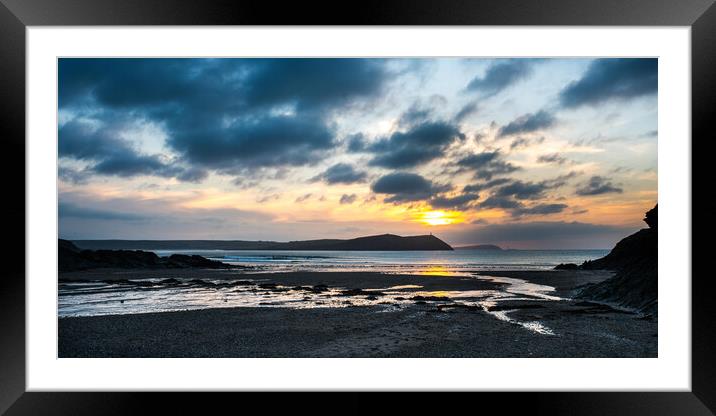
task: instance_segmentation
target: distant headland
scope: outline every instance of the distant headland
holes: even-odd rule
[[[283,242],[265,241],[221,240],[71,240],[79,249],[103,250],[249,250],[314,250],[337,251],[416,251],[453,250],[451,246],[433,235],[401,236],[390,234],[384,234],[350,239],[325,239]]]
[[[455,250],[503,250],[502,248],[496,245],[490,244],[479,244],[477,245],[470,245],[466,246],[454,247]]]

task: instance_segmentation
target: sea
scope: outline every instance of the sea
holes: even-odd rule
[[[521,325],[533,332],[550,335],[552,331],[538,322],[521,322],[512,320],[506,311],[491,312],[490,307],[500,302],[524,299],[547,301],[561,300],[553,295],[554,287],[531,283],[521,279],[492,276],[476,271],[523,270],[548,270],[561,263],[580,263],[605,256],[610,250],[465,250],[443,251],[287,251],[157,250],[159,257],[174,254],[195,254],[234,265],[249,266],[233,273],[232,280],[206,278],[181,280],[164,278],[115,281],[60,281],[58,287],[58,317],[116,315],[232,307],[261,307],[316,308],[358,306],[375,306],[376,313],[394,311],[413,303],[412,296],[444,296],[467,305],[477,306],[501,320]],[[421,292],[421,285],[391,286],[379,289],[383,296],[353,296],[350,301],[340,295],[343,288],[329,288],[319,294],[308,294],[303,290],[287,287],[274,291],[258,290],[261,284],[271,281],[266,274],[293,271],[340,272],[370,271],[390,274],[429,275],[450,276],[462,279],[476,279],[500,283],[497,289],[461,292]]]
[[[606,249],[598,250],[494,250],[467,249],[450,251],[314,251],[258,250],[254,251],[238,250],[159,250],[154,252],[160,256],[168,256],[172,254],[195,254],[234,265],[253,266],[259,271],[275,272],[286,271],[337,271],[420,272],[434,270],[456,271],[473,270],[548,270],[561,263],[571,263],[580,264],[587,260],[592,260],[605,256],[610,251]]]

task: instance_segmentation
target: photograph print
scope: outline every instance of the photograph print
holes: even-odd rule
[[[658,357],[657,222],[658,58],[428,58],[58,58],[58,148],[58,358],[185,357],[388,357],[526,357]]]

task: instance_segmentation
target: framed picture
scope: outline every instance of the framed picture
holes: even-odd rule
[[[3,283],[0,411],[10,414],[124,414],[144,409],[128,391],[469,391],[498,400],[521,394],[522,410],[566,414],[711,414],[716,407],[709,279],[692,273],[691,224],[692,136],[705,134],[712,102],[716,9],[711,1],[668,2],[518,1],[483,4],[417,2],[409,7],[386,1],[314,16],[314,5],[290,5],[280,10],[254,2],[226,3],[73,1],[2,1],[2,114],[9,150],[5,171],[14,204],[11,223],[18,228],[8,250],[9,272]],[[174,394],[173,404],[181,407],[196,398]]]

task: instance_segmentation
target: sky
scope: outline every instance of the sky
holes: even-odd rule
[[[58,205],[60,239],[217,239],[285,241],[324,238],[344,238],[387,233],[403,235],[433,234],[453,245],[488,244],[527,249],[610,248],[621,238],[645,226],[641,218],[657,202],[657,59],[446,58],[378,59],[277,58],[213,59],[60,58],[58,66]]]

